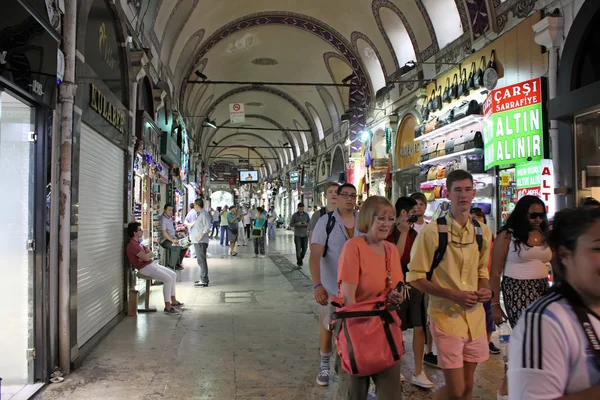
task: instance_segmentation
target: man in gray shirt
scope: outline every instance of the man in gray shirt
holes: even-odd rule
[[[298,267],[302,267],[304,257],[305,257],[308,245],[308,226],[310,219],[307,213],[304,212],[304,205],[301,201],[297,207],[297,212],[292,215],[290,226],[294,228],[294,240],[296,249],[297,263]]]
[[[174,270],[182,270],[183,268],[181,264],[185,253],[179,244],[179,239],[176,233],[175,226],[173,219],[173,205],[167,203],[164,207],[164,211],[160,218],[161,240],[160,245],[167,250],[167,267],[168,267]]]

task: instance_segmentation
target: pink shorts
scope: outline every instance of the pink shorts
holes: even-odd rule
[[[464,338],[446,333],[438,329],[432,321],[430,325],[434,342],[438,352],[438,359],[440,367],[444,369],[456,369],[464,367],[464,362],[477,363],[483,362],[489,360],[489,347],[486,335],[482,336],[476,340],[472,340],[470,334],[468,338]]]

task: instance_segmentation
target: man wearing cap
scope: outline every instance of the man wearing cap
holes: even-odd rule
[[[296,249],[297,263],[298,267],[302,267],[304,257],[305,257],[308,245],[308,226],[311,218],[304,211],[304,204],[300,202],[297,207],[297,212],[292,215],[290,226],[294,228],[294,240]]]

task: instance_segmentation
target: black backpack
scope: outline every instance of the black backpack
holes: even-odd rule
[[[430,271],[427,274],[427,279],[431,281],[435,268],[437,268],[443,259],[447,248],[448,242],[448,237],[447,222],[445,216],[437,219],[438,230],[439,240],[438,248],[436,249]],[[483,247],[483,235],[482,231],[481,226],[476,219],[471,219],[475,229],[476,239],[479,251],[481,252]]]
[[[320,210],[321,211],[321,215],[325,215],[325,213],[328,215],[328,221],[326,227],[326,233],[327,235],[322,256],[322,257],[326,257],[328,249],[328,243],[329,237],[334,228],[336,223],[336,219],[333,215],[333,211],[328,213],[326,211],[325,207]],[[324,214],[322,210],[325,210]]]

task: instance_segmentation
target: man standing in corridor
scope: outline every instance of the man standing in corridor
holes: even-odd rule
[[[160,245],[167,250],[167,267],[168,267],[174,270],[183,270],[182,263],[185,252],[179,244],[179,240],[176,233],[175,225],[173,219],[173,205],[167,203],[164,207],[164,213],[160,216],[161,238]]]
[[[451,210],[447,215],[425,226],[417,236],[413,246],[406,281],[418,290],[430,294],[429,309],[431,330],[438,353],[438,361],[444,373],[446,385],[435,393],[434,400],[455,400],[471,399],[474,385],[474,373],[478,363],[486,361],[489,357],[489,353],[483,304],[492,298],[489,282],[488,266],[490,253],[491,233],[487,227],[471,219],[470,214],[471,203],[475,196],[475,192],[472,175],[466,171],[456,170],[449,174],[446,181]]]
[[[300,202],[297,207],[297,212],[292,215],[290,226],[294,228],[294,241],[296,250],[297,262],[297,267],[302,267],[304,258],[308,247],[308,226],[310,219],[307,213],[304,212],[304,203]]]
[[[320,335],[319,340],[321,359],[320,367],[317,377],[317,383],[322,386],[329,385],[330,369],[330,360],[332,353],[332,334],[328,328],[331,318],[331,314],[335,311],[335,307],[331,305],[331,298],[337,293],[338,283],[338,260],[346,241],[360,234],[355,228],[357,215],[354,210],[357,199],[357,190],[352,184],[346,183],[337,188],[338,202],[338,208],[325,214],[318,221],[311,238],[311,252],[309,261],[311,276],[314,287],[314,296],[316,301],[320,306],[319,314],[320,328]]]
[[[209,243],[209,236],[212,226],[212,222],[210,214],[204,209],[204,199],[196,199],[194,203],[194,209],[197,213],[197,217],[191,229],[190,234],[191,241],[195,249],[197,261],[200,269],[200,280],[194,282],[195,287],[207,287],[209,284],[207,258],[207,250]]]

